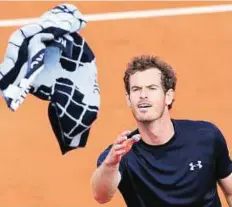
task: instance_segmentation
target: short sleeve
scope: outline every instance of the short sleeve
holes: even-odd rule
[[[112,147],[112,145],[109,145],[107,149],[104,149],[106,150],[102,152],[98,158],[97,163],[97,167],[99,167],[105,159],[107,156]]]
[[[216,134],[215,139],[216,137],[215,144],[215,152],[216,174],[216,178],[218,179],[222,179],[230,175],[232,171],[232,162],[230,158],[229,153],[228,147],[225,139],[221,131],[217,128],[216,129]]]
[[[107,149],[104,149],[106,150],[102,152],[98,158],[97,163],[97,167],[99,167],[104,161],[112,147],[112,145],[109,145]],[[125,168],[125,163],[124,158],[123,156],[120,162],[119,169],[119,170],[121,174],[122,175]]]

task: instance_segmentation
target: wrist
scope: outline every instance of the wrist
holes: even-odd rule
[[[112,170],[118,170],[119,168],[119,163],[115,163],[117,164],[113,163],[113,164],[109,162],[108,163],[106,159],[105,162],[102,163],[104,166],[105,167]]]

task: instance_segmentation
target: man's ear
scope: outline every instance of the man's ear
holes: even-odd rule
[[[175,97],[175,93],[173,89],[169,89],[166,93],[165,97],[166,95],[165,99],[166,105],[169,105],[173,103]]]
[[[129,94],[127,92],[126,95],[126,101],[128,106],[131,107],[131,103]]]

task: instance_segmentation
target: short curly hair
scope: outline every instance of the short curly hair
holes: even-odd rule
[[[176,75],[172,66],[168,64],[160,58],[158,56],[146,55],[141,55],[143,56],[138,56],[134,58],[128,63],[124,76],[124,84],[127,94],[130,94],[130,76],[139,71],[144,71],[148,69],[155,68],[161,71],[161,82],[164,92],[166,92],[170,89],[173,89],[175,92],[177,80]],[[173,106],[171,105],[173,104],[169,105],[169,109]]]

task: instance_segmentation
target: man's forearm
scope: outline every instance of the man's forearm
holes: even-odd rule
[[[103,162],[101,166],[95,171],[92,177],[92,185],[93,195],[95,199],[96,200],[100,203],[105,203],[111,200],[114,195],[116,191],[121,178],[119,171],[119,165],[113,166],[109,166],[107,165]]]

